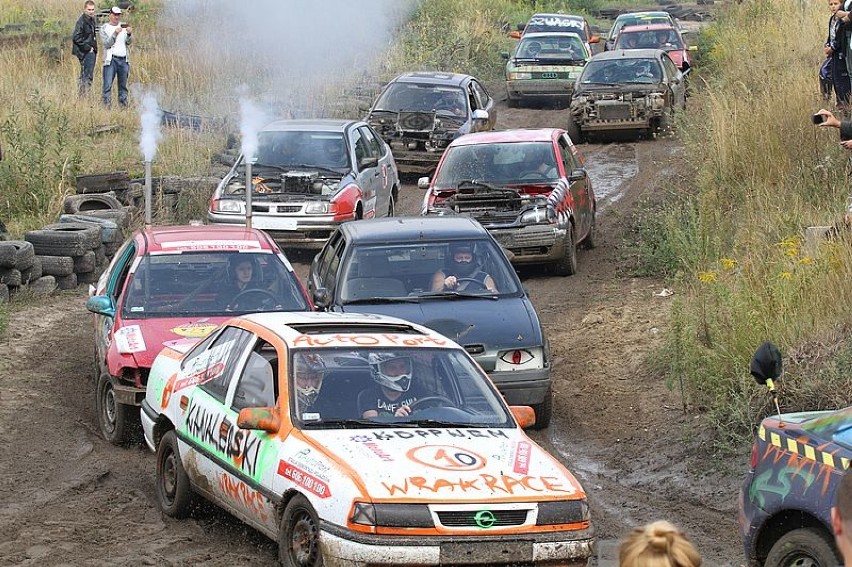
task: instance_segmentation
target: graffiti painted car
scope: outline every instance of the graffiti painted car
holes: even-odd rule
[[[432,330],[397,319],[367,315],[315,313],[252,314],[232,319],[190,350],[178,345],[164,349],[153,365],[142,412],[146,443],[157,453],[156,492],[160,508],[171,517],[186,516],[196,495],[209,499],[279,543],[279,560],[285,565],[477,565],[534,564],[585,565],[595,546],[585,492],[571,473],[524,434],[520,426],[533,419],[530,407],[507,407],[485,374],[462,348]],[[385,389],[397,395],[392,402]]]
[[[592,57],[577,80],[570,108],[568,131],[571,139],[577,142],[586,139],[589,135],[609,131],[627,132],[640,136],[650,136],[670,129],[676,112],[685,110],[686,104],[686,78],[665,51],[657,49],[628,49],[603,52]]]
[[[307,311],[313,309],[305,291],[284,254],[265,233],[240,227],[190,226],[151,227],[137,231],[121,247],[95,287],[91,287],[86,307],[95,314],[96,409],[100,430],[106,439],[119,445],[131,438],[134,424],[138,430],[138,408],[143,398],[151,364],[163,346],[173,340],[203,338],[223,321],[237,314],[265,310]],[[234,285],[238,271],[245,277],[245,286]]]
[[[697,51],[697,46],[687,46],[678,28],[668,24],[653,24],[651,25],[635,25],[625,26],[619,33],[614,44],[614,49],[661,49],[667,52],[669,56],[678,68],[684,73],[691,69],[692,63],[690,52]]]
[[[522,129],[470,135],[456,141],[447,150],[432,180],[423,177],[419,183],[427,189],[421,211],[423,215],[465,214],[482,224],[511,255],[513,264],[550,264],[557,275],[565,276],[574,274],[577,269],[577,247],[581,244],[586,247],[594,247],[596,203],[591,181],[584,167],[583,158],[564,129]]]
[[[283,247],[319,248],[340,223],[350,220],[394,215],[399,186],[396,164],[389,148],[375,131],[364,122],[339,120],[280,120],[267,125],[258,134],[257,160],[251,165],[252,207],[252,227],[265,230]],[[241,155],[214,192],[209,204],[208,221],[214,224],[245,224],[246,168],[245,158]]]
[[[816,567],[832,567],[842,564],[832,533],[830,511],[838,485],[852,458],[852,406],[835,411],[820,411],[782,414],[764,419],[760,426],[752,448],[750,468],[742,487],[739,500],[739,524],[743,538],[746,557],[750,566],[777,567],[811,566]],[[759,372],[765,377],[774,378],[780,373],[780,354],[774,376],[765,369],[769,366],[757,354],[752,364],[752,373]]]
[[[633,12],[621,14],[617,17],[604,40],[604,51],[613,50],[616,38],[624,26],[635,25],[667,24],[677,28],[679,27],[672,16],[668,12],[662,11],[646,11],[642,12]]]
[[[535,428],[549,427],[552,413],[551,353],[535,308],[508,260],[490,234],[476,221],[465,216],[453,215],[358,221],[343,225],[314,260],[307,285],[318,309],[339,312],[369,313],[393,316],[427,326],[459,343],[487,373],[510,404],[533,406],[536,416]],[[462,275],[459,270],[465,270],[463,285],[446,288],[435,280],[436,273]],[[465,266],[452,265],[454,249],[468,247],[470,258]]]
[[[494,100],[480,81],[469,75],[438,72],[411,72],[396,77],[380,93],[369,112],[367,121],[391,147],[400,171],[411,173],[428,173],[434,169],[443,151],[453,140],[467,133],[494,129],[497,116]]]
[[[505,73],[508,105],[513,108],[523,101],[538,100],[569,102],[573,91],[574,83],[591,55],[586,45],[577,33],[526,33],[511,53],[502,53],[507,62]]]

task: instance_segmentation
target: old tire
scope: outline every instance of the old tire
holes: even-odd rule
[[[594,249],[597,245],[596,236],[597,238],[596,219],[596,210],[592,210],[592,216],[591,225],[588,234],[581,244],[584,249]]]
[[[13,268],[22,271],[32,267],[34,255],[35,255],[33,245],[27,241],[17,240],[10,240],[8,241],[0,242],[0,268]]]
[[[92,250],[88,250],[84,254],[73,257],[73,272],[79,274],[93,272],[96,266],[96,253]]]
[[[553,398],[552,387],[548,387],[544,400],[539,404],[532,406],[535,413],[536,420],[531,429],[536,430],[541,430],[547,428],[551,424]]]
[[[121,209],[123,205],[116,197],[108,194],[81,194],[79,195],[71,195],[66,198],[63,204],[63,212],[70,214],[77,214],[86,211],[117,209]]]
[[[72,274],[74,269],[74,261],[71,257],[65,256],[37,256],[41,263],[43,275],[50,275],[58,277],[64,277]]]
[[[6,242],[0,242],[0,268],[14,268],[15,266],[16,248]]]
[[[78,285],[77,275],[73,273],[65,276],[54,276],[59,290],[66,290],[75,289]]]
[[[829,535],[820,529],[812,528],[802,528],[790,531],[777,540],[770,550],[765,563],[763,567],[832,567],[843,564],[831,540]]]
[[[106,440],[115,445],[124,445],[129,441],[130,421],[133,412],[129,406],[118,403],[111,377],[106,373],[101,373],[96,387],[96,411],[100,429],[102,434]]]
[[[582,143],[583,139],[582,131],[579,125],[574,119],[573,116],[569,116],[568,125],[567,123],[566,131],[571,139],[572,143],[577,144]]]
[[[119,242],[123,241],[122,228],[113,220],[94,216],[84,215],[64,214],[60,216],[60,223],[79,223],[90,224],[94,226],[99,226],[101,230],[101,243],[115,242]]]
[[[0,305],[8,303],[10,299],[9,288],[4,284],[0,284]]]
[[[296,494],[288,503],[284,511],[279,529],[279,559],[282,565],[289,567],[319,567],[323,565],[323,559],[320,544],[320,525],[317,515],[306,498],[300,494]]]
[[[573,232],[574,231],[573,224],[570,224],[566,232],[565,241],[565,253],[554,265],[554,273],[558,276],[569,276],[575,274],[577,270],[577,248]]]
[[[101,244],[100,227],[94,225],[79,223],[57,223],[45,227],[41,229],[28,231],[25,235],[25,239],[33,245],[36,254],[41,255],[66,256],[80,256]]]
[[[191,512],[193,505],[194,497],[188,476],[182,464],[179,452],[176,434],[174,430],[169,430],[160,440],[157,451],[156,488],[158,504],[163,512],[168,516],[179,519],[187,517]]]
[[[18,270],[13,268],[9,269],[5,268],[0,268],[0,283],[10,287],[18,287],[22,285],[22,273]]]
[[[28,284],[41,278],[43,274],[42,269],[41,261],[34,257],[31,266],[28,268],[21,270],[21,276],[22,284]]]

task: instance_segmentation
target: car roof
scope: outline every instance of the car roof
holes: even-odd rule
[[[392,83],[400,82],[409,83],[443,85],[449,85],[461,87],[469,80],[473,78],[472,76],[463,74],[444,72],[423,72],[410,72],[400,75],[393,80]]]
[[[657,23],[659,24],[636,24],[628,25],[622,28],[619,33],[626,33],[636,31],[656,31],[663,30],[667,31],[671,30],[678,31],[675,27],[670,24]]]
[[[489,238],[489,233],[478,222],[464,215],[451,215],[449,216],[398,217],[391,217],[352,221],[342,224],[340,230],[352,241],[363,244],[388,243],[386,244],[424,241],[428,242],[478,238]]]
[[[541,32],[533,32],[525,34],[522,36],[521,40],[528,39],[532,39],[546,37],[564,37],[573,36],[577,38],[582,42],[583,40],[581,36],[576,32],[548,31]]]
[[[661,53],[664,54],[665,52],[659,49],[619,49],[609,51],[601,52],[593,56],[592,60],[597,61],[601,60],[626,59],[659,58]]]
[[[572,14],[556,13],[536,13],[531,16],[530,19],[538,17],[543,18],[554,18],[571,19],[579,21],[585,21],[585,18],[582,16]]]
[[[624,19],[631,17],[653,17],[666,18],[673,19],[670,13],[665,11],[644,11],[640,12],[633,12],[621,14],[615,20]]]
[[[516,142],[550,142],[556,136],[561,134],[562,130],[555,128],[542,128],[538,129],[517,129],[496,131],[480,132],[465,135],[458,138],[451,143],[451,146],[476,145],[481,144]]]
[[[134,234],[134,238],[143,253],[169,253],[215,251],[233,252],[240,251],[279,251],[267,234],[257,229],[248,229],[243,226],[233,225],[184,225],[179,226],[157,226],[139,230]]]
[[[350,126],[359,121],[334,119],[296,119],[294,120],[277,120],[270,123],[263,127],[261,131],[265,132],[272,131],[312,131],[335,132],[343,132]]]
[[[405,347],[433,348],[437,347],[461,349],[458,345],[432,329],[391,316],[359,313],[313,312],[265,312],[245,315],[237,318],[265,327],[283,339],[290,347],[331,348],[347,347],[352,350],[354,344],[344,333],[351,331],[362,335],[379,335],[378,340],[368,344],[382,346],[399,346],[399,341],[394,341],[388,335],[400,334],[427,337],[432,340],[407,341]],[[310,338],[323,336],[322,341],[315,341]],[[364,341],[357,343],[363,345]]]

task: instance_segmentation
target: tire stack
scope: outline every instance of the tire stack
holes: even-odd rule
[[[91,196],[99,194],[106,194],[116,199],[121,205],[138,208],[143,206],[143,197],[144,189],[141,183],[132,181],[125,170],[106,174],[82,175],[76,177],[76,186],[77,194]],[[95,201],[85,201],[84,208],[79,210],[71,211],[66,210],[67,213],[76,213],[91,210],[97,210],[111,208]]]
[[[57,286],[57,282],[53,276],[43,274],[41,261],[35,254],[33,245],[27,241],[10,240],[0,242],[0,304],[8,302],[12,296],[22,288],[28,288],[37,295],[45,295],[53,292]]]
[[[64,222],[48,225],[38,230],[27,231],[24,239],[32,244],[43,269],[46,265],[61,289],[71,289],[81,283],[95,283],[106,265],[106,257],[101,234],[101,228],[98,224],[86,222]]]

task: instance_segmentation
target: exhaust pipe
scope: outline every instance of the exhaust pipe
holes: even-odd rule
[[[145,182],[144,184],[145,228],[150,230],[152,223],[152,162],[149,160],[145,160],[144,165]]]
[[[253,193],[252,178],[252,164],[250,159],[246,158],[245,167],[246,175],[245,188],[246,226],[247,230],[252,228],[252,197]]]

